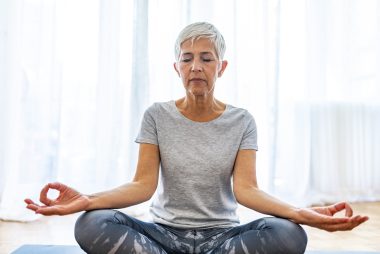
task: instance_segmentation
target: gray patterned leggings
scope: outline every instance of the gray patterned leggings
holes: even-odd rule
[[[81,248],[88,253],[94,254],[137,253],[157,254],[170,253],[190,253],[225,254],[229,253],[233,254],[248,253],[293,254],[304,253],[307,242],[307,236],[304,230],[298,225],[288,220],[270,217],[259,219],[244,225],[230,228],[190,229],[180,229],[158,224],[145,222],[138,220],[118,211],[112,210],[94,210],[82,214],[77,221],[75,227],[75,237]]]

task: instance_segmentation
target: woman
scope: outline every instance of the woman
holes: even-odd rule
[[[256,126],[253,117],[245,110],[223,103],[214,97],[215,81],[224,74],[228,62],[224,60],[225,44],[223,37],[213,25],[203,22],[190,24],[182,30],[176,42],[175,49],[176,61],[173,67],[181,79],[185,90],[185,96],[175,101],[154,104],[145,111],[140,132],[136,140],[140,145],[137,169],[133,181],[112,190],[91,195],[84,195],[60,183],[50,183],[42,189],[40,199],[43,205],[38,205],[29,199],[25,200],[29,209],[44,215],[62,215],[85,211],[78,220],[75,227],[75,237],[82,249],[89,253],[288,253],[304,253],[308,238],[299,223],[329,231],[350,230],[366,221],[368,217],[358,215],[354,216],[349,204],[342,202],[331,206],[314,208],[297,208],[287,204],[261,191],[257,185],[255,164],[257,147]],[[150,199],[155,192],[158,184],[160,168],[161,168],[161,188],[151,207],[153,223],[143,222],[110,208],[122,208],[138,204]],[[236,215],[237,202],[256,211],[273,216],[257,220],[241,226]],[[57,189],[61,194],[54,200],[47,198],[48,189]],[[343,218],[332,217],[335,213],[344,209],[347,215]]]

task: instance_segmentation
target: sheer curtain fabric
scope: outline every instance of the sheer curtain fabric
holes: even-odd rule
[[[153,102],[171,100],[183,96],[183,88],[173,68],[174,56],[174,42],[179,31],[189,22],[208,21],[215,24],[223,34],[227,42],[226,59],[230,62],[227,70],[217,84],[216,96],[227,103],[248,109],[254,116],[258,125],[259,147],[257,172],[260,186],[275,195],[281,196],[287,201],[302,204],[337,201],[343,198],[350,201],[380,199],[379,152],[379,130],[380,64],[380,4],[376,0],[361,1],[293,0],[289,1],[269,0],[242,1],[226,0],[115,1],[67,0],[7,0],[0,3],[0,218],[14,220],[34,220],[34,215],[25,209],[22,200],[28,196],[38,200],[39,190],[48,181],[61,181],[85,193],[96,192],[124,183],[131,179],[135,169],[138,145],[134,143],[143,111]]]

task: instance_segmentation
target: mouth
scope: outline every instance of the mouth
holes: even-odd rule
[[[192,82],[205,82],[205,80],[200,78],[194,78],[189,80]]]

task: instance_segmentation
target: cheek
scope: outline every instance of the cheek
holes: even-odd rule
[[[215,79],[219,76],[219,73],[217,69],[213,69],[211,73],[210,71],[210,78]]]
[[[178,70],[178,72],[179,76],[183,78],[187,76],[188,71],[186,67],[180,67]]]

